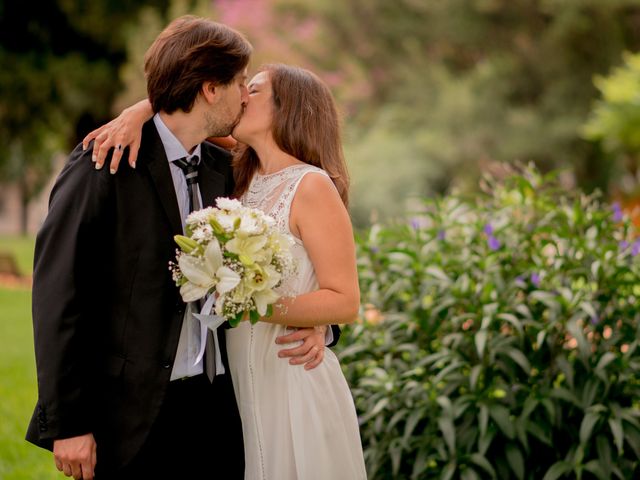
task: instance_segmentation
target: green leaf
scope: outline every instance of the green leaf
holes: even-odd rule
[[[527,454],[529,453],[529,445],[527,431],[527,427],[529,423],[528,418],[521,417],[517,418],[514,424],[516,431],[516,435],[522,446]]]
[[[507,313],[501,313],[496,316],[496,318],[504,320],[510,323],[518,332],[520,336],[524,336],[524,330],[521,322],[515,315]]]
[[[550,395],[555,398],[563,400],[567,402],[571,403],[579,408],[582,408],[582,404],[577,398],[574,393],[570,391],[565,388],[559,387],[561,388],[556,388],[551,391]]]
[[[616,359],[616,355],[615,354],[611,352],[607,352],[601,357],[596,366],[596,371],[601,370],[601,371],[605,370],[608,365]]]
[[[612,459],[610,443],[609,438],[603,434],[600,434],[596,439],[596,447],[598,455],[599,463],[605,468],[605,472],[609,477],[610,467],[612,464]]]
[[[359,420],[361,424],[364,424],[384,410],[388,406],[389,402],[389,398],[384,397],[379,399],[371,410],[365,413]]]
[[[536,339],[536,345],[539,349],[540,348],[543,346],[546,336],[546,331],[542,330],[543,331],[538,332]]]
[[[633,428],[626,428],[624,433],[625,433],[624,437],[627,442],[631,447],[636,457],[636,458],[640,458],[640,433],[636,429],[632,427]]]
[[[487,406],[483,404],[480,407],[478,418],[479,423],[480,437],[486,436],[489,417],[489,411]]]
[[[443,417],[438,418],[438,424],[439,428],[442,433],[450,454],[452,458],[455,457],[455,428],[452,419],[449,417]]]
[[[583,389],[582,396],[582,404],[586,407],[590,407],[594,402],[599,390],[600,383],[597,379],[592,377],[586,383]]]
[[[542,480],[556,480],[565,474],[572,470],[572,465],[565,461],[558,461],[551,466],[547,471]]]
[[[580,308],[591,318],[598,317],[598,315],[595,309],[591,303],[585,301],[580,304]]]
[[[255,324],[259,321],[260,317],[259,313],[255,310],[250,310],[250,320],[251,324]]]
[[[528,422],[527,429],[530,433],[540,441],[548,446],[553,447],[553,444],[547,430],[543,429],[540,425],[534,422]]]
[[[593,429],[596,424],[600,418],[600,414],[591,412],[585,414],[581,423],[579,436],[581,444],[586,444],[590,440]]]
[[[519,448],[513,443],[509,443],[506,448],[506,452],[507,460],[511,469],[519,480],[523,480],[525,471],[524,458]]]
[[[244,312],[239,312],[241,313],[236,314],[235,318],[229,319],[229,323],[231,327],[235,327],[241,322],[244,315]]]
[[[584,361],[590,357],[590,346],[586,339],[584,335],[583,329],[579,326],[576,320],[572,320],[567,323],[567,329],[570,334],[576,339],[578,345],[578,349]]]
[[[425,269],[426,274],[438,279],[448,285],[451,284],[451,280],[446,274],[443,270],[436,266],[430,266]]]
[[[594,459],[586,463],[583,467],[583,469],[591,473],[596,476],[600,480],[610,480],[610,474],[606,472],[601,464],[598,460]]]
[[[450,462],[442,471],[441,476],[441,480],[451,480],[454,476],[456,472],[457,468],[457,466],[455,462]]]
[[[495,431],[489,431],[484,435],[480,436],[478,440],[478,452],[483,455],[485,455],[489,448],[496,434]]]
[[[481,359],[483,356],[485,347],[487,339],[487,331],[485,330],[479,330],[475,335],[475,344],[478,355]]]
[[[538,404],[538,400],[534,397],[530,396],[525,400],[521,416],[521,418],[526,419],[530,416],[530,414],[534,411]]]
[[[470,456],[470,460],[481,468],[486,472],[493,478],[495,479],[496,475],[495,471],[492,466],[486,458],[478,453],[475,453]]]
[[[460,476],[461,480],[480,480],[480,477],[475,470],[469,467],[467,467],[461,474]]]
[[[415,460],[413,463],[413,469],[411,475],[411,479],[418,479],[423,477],[423,473],[428,467],[427,457],[428,455],[428,450],[427,446],[422,446],[419,450]]]
[[[609,425],[614,438],[614,441],[618,451],[619,456],[623,454],[624,431],[623,428],[621,418],[617,417],[612,417],[608,419]]]
[[[531,371],[531,367],[529,361],[521,351],[514,348],[507,350],[506,354],[517,364],[521,367],[525,374],[529,375]]]
[[[479,377],[482,371],[482,365],[475,365],[471,370],[469,377],[469,381],[471,390],[476,390]]]
[[[395,438],[391,443],[388,450],[392,465],[392,473],[396,476],[400,468],[400,464],[403,452],[403,448],[399,440],[400,439]]]
[[[625,421],[633,425],[636,429],[640,430],[640,423],[638,419],[640,412],[631,406],[630,408],[621,409],[619,412],[619,416]]]
[[[489,407],[489,413],[491,417],[496,423],[505,436],[512,440],[515,436],[515,429],[512,422],[510,418],[510,413],[508,409],[503,406],[494,404]]]
[[[413,410],[409,416],[405,425],[405,430],[403,434],[403,441],[406,443],[413,433],[417,425],[426,415],[426,408],[421,409]]]
[[[559,303],[555,294],[545,291],[537,290],[530,293],[529,296],[532,300],[535,300],[545,305],[549,308],[553,310],[559,308]]]

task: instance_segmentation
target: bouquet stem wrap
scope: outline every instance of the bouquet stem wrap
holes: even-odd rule
[[[212,314],[211,313],[215,303],[215,295],[210,295],[204,304],[199,314],[194,313],[193,315],[200,323],[200,348],[196,359],[194,365],[198,364],[203,358],[205,350],[207,337],[207,328],[213,332],[213,336],[215,347],[215,360],[216,370],[215,375],[220,375],[225,373],[225,369],[222,360],[217,332],[217,328],[227,320],[224,317]]]

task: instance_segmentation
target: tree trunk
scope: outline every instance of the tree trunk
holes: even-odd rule
[[[29,195],[28,188],[24,174],[19,180],[20,192],[20,202],[21,206],[20,217],[20,229],[22,236],[26,236],[28,233],[28,217]]]

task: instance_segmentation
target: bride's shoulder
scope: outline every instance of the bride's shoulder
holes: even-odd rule
[[[317,167],[312,167],[306,170],[300,179],[296,194],[295,200],[305,203],[315,203],[321,200],[326,200],[333,197],[340,198],[337,190],[333,182],[327,173],[323,170]]]

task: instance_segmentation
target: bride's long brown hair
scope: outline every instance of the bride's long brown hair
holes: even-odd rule
[[[348,206],[349,178],[342,148],[338,115],[332,95],[328,87],[314,73],[301,68],[280,64],[270,64],[262,67],[261,71],[268,72],[272,90],[273,110],[272,134],[276,144],[283,151],[299,160],[323,169],[329,175],[336,187],[344,204]],[[255,151],[249,146],[239,145],[234,154],[233,166],[236,187],[234,194],[239,197],[248,189],[251,180],[259,165],[259,160]]]

